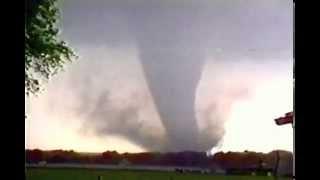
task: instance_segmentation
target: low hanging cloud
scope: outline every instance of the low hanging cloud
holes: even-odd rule
[[[157,151],[178,151],[187,150],[206,151],[218,144],[224,136],[224,124],[230,114],[233,103],[250,96],[258,82],[265,79],[264,71],[271,71],[278,61],[282,64],[289,64],[292,44],[291,28],[290,3],[282,1],[237,1],[234,5],[230,0],[222,1],[138,1],[76,1],[66,1],[63,7],[63,35],[79,51],[80,59],[75,64],[71,65],[56,87],[48,88],[49,99],[50,103],[61,107],[61,111],[67,111],[82,120],[82,129],[92,129],[95,135],[102,137],[113,135],[121,137],[148,150]],[[54,91],[57,86],[73,94],[67,100],[73,102],[71,107],[65,108],[57,100],[63,97]]]

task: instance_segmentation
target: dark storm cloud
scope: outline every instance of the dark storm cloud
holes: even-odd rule
[[[78,43],[93,44],[99,43],[111,46],[120,44],[124,45],[133,41],[137,33],[142,33],[147,30],[134,32],[135,26],[145,26],[144,22],[149,20],[153,27],[159,26],[155,34],[162,34],[166,37],[166,32],[172,33],[173,23],[176,23],[177,28],[173,31],[180,32],[187,29],[194,29],[198,31],[198,37],[210,42],[208,48],[221,48],[236,51],[241,51],[250,49],[275,51],[276,50],[287,50],[288,46],[292,45],[292,5],[291,1],[266,0],[260,1],[251,0],[221,1],[205,1],[201,0],[197,1],[190,0],[162,1],[139,0],[129,1],[122,0],[114,1],[86,1],[82,0],[76,1],[65,1],[63,9],[63,20],[64,34],[71,40]],[[179,15],[182,22],[177,22]]]
[[[292,37],[291,1],[271,0],[267,1],[245,0],[231,1],[193,0],[165,0],[161,1],[143,0],[128,1],[123,0],[111,1],[103,1],[67,0],[63,5],[63,23],[63,36],[67,38],[73,46],[80,49],[84,46],[105,46],[111,48],[126,48],[134,45],[138,50],[138,56],[141,63],[148,86],[166,133],[164,137],[152,137],[146,128],[140,128],[144,125],[139,118],[138,112],[145,107],[135,101],[119,110],[112,105],[106,90],[96,90],[100,87],[90,87],[90,78],[103,83],[105,76],[96,72],[105,71],[100,68],[103,63],[94,66],[87,62],[87,72],[74,74],[78,76],[79,82],[73,81],[75,93],[80,104],[78,112],[84,114],[87,120],[96,125],[94,128],[98,134],[117,134],[147,149],[172,151],[181,150],[205,150],[217,144],[223,136],[224,130],[223,124],[230,107],[237,97],[229,94],[211,99],[214,103],[203,112],[208,123],[202,131],[198,126],[195,109],[195,102],[196,92],[207,56],[214,56],[218,59],[237,61],[244,57],[256,59],[256,64],[263,60],[278,59],[291,53]],[[231,90],[219,88],[221,91],[234,92],[242,92],[248,88],[240,85]],[[117,61],[113,60],[101,59],[100,61]],[[86,82],[85,86],[76,86]],[[84,111],[90,107],[92,111]],[[221,49],[220,54],[215,51]]]

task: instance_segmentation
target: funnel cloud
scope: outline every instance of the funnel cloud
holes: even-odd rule
[[[205,151],[219,144],[225,132],[224,125],[231,111],[232,105],[239,100],[249,97],[258,82],[264,79],[267,75],[261,72],[272,69],[275,64],[284,62],[287,57],[291,57],[292,35],[291,1],[250,1],[211,1],[203,0],[149,1],[137,0],[97,1],[70,0],[63,3],[62,12],[62,34],[78,52],[80,59],[68,68],[59,86],[72,94],[67,98],[71,105],[67,108],[62,105],[61,110],[71,112],[82,124],[82,129],[91,129],[96,136],[106,137],[112,135],[121,137],[147,150],[156,151],[182,151],[186,150]],[[58,94],[48,88],[51,103],[55,104]]]

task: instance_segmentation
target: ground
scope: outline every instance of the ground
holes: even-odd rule
[[[213,175],[191,174],[192,173],[185,174],[181,174],[173,172],[162,172],[140,171],[136,171],[114,170],[103,170],[81,169],[47,169],[31,168],[27,170],[27,180],[98,180],[98,176],[101,176],[103,178],[100,180],[151,180],[149,179],[156,180],[273,180],[273,177],[259,176],[219,176]],[[278,180],[289,180],[289,178],[282,178]]]

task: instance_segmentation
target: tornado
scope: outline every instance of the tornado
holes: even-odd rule
[[[202,66],[203,58],[200,54],[188,54],[182,51],[178,52],[176,51],[172,52],[169,48],[161,52],[142,51],[140,55],[149,88],[153,97],[154,101],[163,124],[166,130],[170,145],[174,150],[198,150],[198,128],[195,113],[195,95],[198,82],[200,78]]]
[[[81,120],[83,129],[90,129],[96,137],[103,138],[113,136],[119,137],[148,151],[205,151],[218,145],[223,139],[225,131],[225,123],[231,113],[233,103],[250,95],[258,83],[263,81],[263,71],[270,71],[262,64],[287,58],[292,42],[290,18],[290,7],[286,1],[244,1],[180,0],[129,0],[103,1],[71,0],[65,2],[62,21],[63,27],[62,35],[81,52],[82,59],[77,62],[79,67],[75,66],[70,66],[71,71],[65,77],[70,76],[69,80],[65,79],[59,87],[67,92],[59,94],[54,90],[49,90],[52,101],[57,100],[56,106],[63,107],[62,112],[72,113],[76,118]],[[71,92],[74,98],[67,100],[73,104],[69,109],[61,105],[60,97]]]
[[[193,10],[187,7],[179,7],[179,10],[174,7],[164,8],[162,2],[153,6],[152,13],[147,16],[141,17],[139,23],[135,19],[135,24],[131,24],[131,27],[135,27],[140,59],[148,86],[151,93],[159,115],[167,134],[168,150],[172,151],[195,150],[199,150],[199,130],[195,114],[195,99],[196,91],[201,75],[205,58],[205,54],[202,42],[206,41],[200,38],[200,30],[195,29],[196,23],[197,14],[189,13]],[[188,23],[192,20],[192,24]]]

